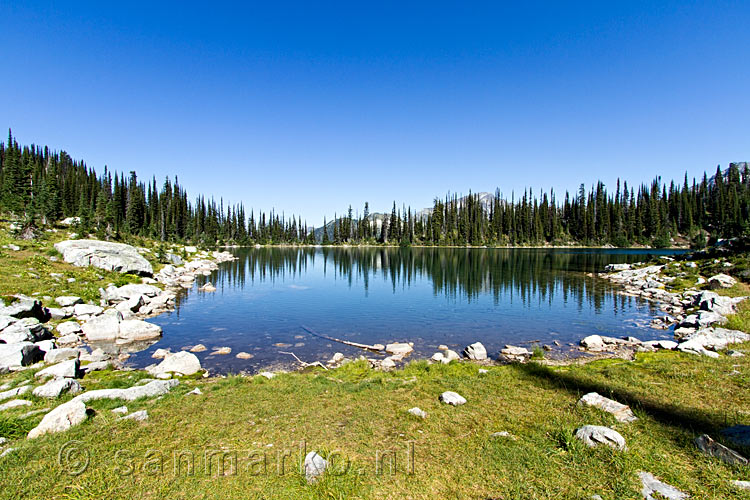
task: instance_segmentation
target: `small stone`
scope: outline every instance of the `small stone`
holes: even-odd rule
[[[203,394],[201,390],[197,387],[185,394],[187,395],[201,395]]]
[[[501,354],[508,356],[517,357],[521,357],[530,356],[532,353],[525,348],[509,345],[507,345],[501,350]]]
[[[448,364],[452,361],[460,361],[461,358],[458,353],[452,350],[448,349],[442,353],[443,357],[440,361],[444,364]]]
[[[731,480],[729,483],[737,488],[744,490],[749,490],[750,492],[750,481],[735,480]]]
[[[112,413],[120,414],[124,415],[128,413],[128,408],[125,406],[121,406],[111,410]]]
[[[321,456],[315,452],[309,452],[306,456],[304,462],[304,468],[306,480],[310,483],[315,482],[325,471],[329,463]]]
[[[617,421],[625,423],[636,421],[637,417],[633,413],[629,406],[620,403],[602,396],[595,392],[592,392],[585,395],[579,400],[578,404],[581,405],[583,404],[596,407],[603,411],[607,412],[613,415]]]
[[[165,358],[168,354],[171,354],[169,350],[167,349],[160,348],[155,351],[154,352],[151,356],[151,358],[157,359],[161,359]]]
[[[465,398],[461,396],[457,393],[452,391],[446,391],[440,395],[440,401],[446,404],[456,406],[465,404],[467,402]]]
[[[642,488],[641,493],[645,500],[655,500],[658,498],[664,498],[668,500],[684,500],[690,497],[672,486],[660,481],[650,473],[642,471],[638,473],[642,483]],[[654,496],[655,493],[661,496]]]
[[[627,450],[625,439],[616,431],[607,427],[590,425],[584,425],[576,431],[575,437],[581,440],[589,447],[595,447],[600,444],[604,444],[616,450]]]
[[[444,351],[449,349],[450,348],[446,345],[442,344],[438,346],[438,350]]]
[[[396,367],[396,362],[394,361],[394,357],[389,356],[389,357],[384,358],[380,363],[380,367],[383,369],[392,369]]]
[[[507,431],[501,431],[499,432],[492,433],[490,437],[495,438],[508,438],[516,441],[516,437],[511,434]]]
[[[130,414],[126,416],[120,418],[117,420],[132,420],[140,422],[148,420],[149,416],[147,410],[140,410],[142,411],[137,411]]]
[[[464,349],[464,353],[467,358],[472,360],[481,361],[487,359],[487,352],[485,348],[481,342],[477,342],[468,346]]]
[[[196,353],[197,352],[203,352],[207,350],[206,346],[202,344],[197,344],[190,349],[190,352]]]
[[[481,375],[489,373],[490,372],[486,369],[480,369],[479,368],[478,373]]]
[[[217,349],[210,354],[212,355],[227,355],[231,353],[231,348],[229,347],[219,347],[221,348],[215,348]]]
[[[264,377],[270,380],[271,379],[275,377],[276,375],[275,373],[264,371],[265,372],[260,372],[259,375]]]
[[[696,438],[695,443],[699,450],[700,450],[705,454],[716,458],[730,465],[748,465],[748,461],[746,458],[735,451],[715,441],[709,436],[705,434]]]
[[[62,296],[56,298],[55,301],[59,306],[64,307],[68,307],[83,303],[83,301],[80,297],[74,296]]]
[[[236,358],[241,359],[250,359],[254,358],[254,355],[250,353],[244,352],[240,352],[236,354]]]
[[[407,412],[415,416],[423,419],[427,417],[427,413],[419,408],[415,407],[410,409]]]
[[[81,328],[80,324],[74,321],[70,321],[59,324],[56,328],[61,336],[64,336],[72,334],[78,334],[82,332],[82,328]]]
[[[385,349],[388,354],[405,356],[410,354],[413,350],[413,346],[408,343],[393,343],[385,345]]]

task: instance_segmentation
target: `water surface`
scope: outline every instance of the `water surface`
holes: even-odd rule
[[[292,352],[305,361],[327,360],[337,351],[353,357],[365,351],[324,340],[305,331],[302,326],[324,335],[367,344],[407,341],[415,343],[416,356],[431,356],[442,343],[460,351],[467,344],[481,340],[492,357],[506,344],[527,346],[560,343],[563,354],[586,335],[636,336],[645,340],[671,336],[669,332],[643,328],[659,311],[639,299],[622,295],[606,281],[588,276],[610,263],[637,262],[661,251],[578,249],[355,248],[245,248],[233,250],[239,260],[223,264],[210,277],[201,277],[180,301],[175,311],[150,320],[162,326],[165,334],[159,342],[130,358],[135,366],[143,367],[153,362],[150,356],[156,348],[179,350],[202,342],[209,350],[198,355],[203,365],[213,372],[253,372],[263,368],[293,364]],[[211,294],[196,290],[209,279],[218,289]],[[211,355],[212,348],[231,347],[230,355]],[[234,356],[239,352],[248,352],[254,357],[245,361]]]

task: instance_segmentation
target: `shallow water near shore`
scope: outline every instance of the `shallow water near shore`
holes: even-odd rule
[[[294,367],[292,352],[306,362],[327,360],[337,351],[351,357],[370,353],[316,336],[310,332],[364,344],[387,343],[397,341],[414,342],[415,352],[411,357],[430,357],[442,343],[458,351],[477,340],[483,343],[493,358],[505,344],[526,346],[561,344],[552,355],[565,356],[586,335],[635,336],[645,340],[671,337],[671,332],[647,328],[650,319],[660,313],[653,305],[618,293],[618,289],[604,280],[588,277],[586,273],[602,271],[607,264],[642,261],[650,256],[675,254],[673,250],[414,248],[263,248],[232,249],[238,260],[222,264],[219,270],[201,279],[180,300],[177,310],[149,320],[163,327],[163,339],[145,350],[131,355],[130,365],[142,368],[154,362],[150,355],[159,347],[176,351],[203,343],[209,350],[196,354],[212,373],[254,372],[267,367]],[[197,289],[208,280],[216,284],[217,292],[202,292]],[[230,347],[233,351],[227,355],[210,354],[215,348]],[[252,359],[239,359],[234,356],[241,352],[252,354]]]

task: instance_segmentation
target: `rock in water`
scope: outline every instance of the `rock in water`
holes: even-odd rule
[[[446,391],[440,395],[440,399],[443,403],[455,406],[462,405],[466,403],[466,399],[461,396],[457,393],[452,391]]]
[[[590,425],[585,425],[576,431],[575,437],[583,441],[588,447],[595,447],[600,444],[604,444],[614,449],[623,451],[627,450],[625,439],[616,431],[607,427]]]
[[[157,375],[165,373],[178,373],[184,375],[191,375],[201,370],[201,365],[199,359],[192,353],[185,351],[181,351],[176,353],[167,355],[162,362],[155,366],[146,370],[153,375]]]
[[[33,429],[28,434],[28,438],[33,439],[47,433],[53,433],[65,431],[71,427],[79,424],[85,420],[86,416],[86,405],[82,402],[74,399],[57,407],[45,415],[39,425]]]
[[[304,462],[305,477],[308,482],[315,482],[325,471],[329,463],[321,456],[315,452],[309,452],[306,456]]]
[[[637,418],[633,413],[629,406],[617,402],[602,396],[595,392],[584,395],[579,401],[578,404],[583,404],[596,407],[613,415],[618,422],[628,423],[637,420]]]
[[[91,266],[110,271],[115,271],[123,273],[133,273],[148,276],[154,275],[152,265],[133,247],[125,244],[95,240],[69,240],[55,244],[54,248],[62,254],[65,261],[79,267],[86,267]]]
[[[605,349],[605,345],[603,340],[601,336],[597,335],[591,335],[586,337],[580,341],[580,345],[585,348],[592,351],[597,351]]]
[[[413,346],[408,343],[394,343],[386,345],[385,349],[388,354],[406,356],[410,354],[413,350]]]
[[[470,345],[465,348],[464,353],[468,359],[475,360],[479,361],[487,359],[487,352],[485,348],[482,343],[477,342]]]
[[[748,461],[746,458],[735,451],[715,441],[709,436],[705,434],[696,438],[695,443],[698,448],[704,453],[708,455],[716,458],[730,465],[748,465]]]
[[[670,500],[684,500],[690,497],[674,487],[660,481],[650,473],[642,471],[638,473],[642,483],[642,488],[641,493],[645,500],[657,500],[663,498]],[[656,497],[654,494],[660,495]]]

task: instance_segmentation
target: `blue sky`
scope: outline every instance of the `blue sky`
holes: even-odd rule
[[[259,209],[301,214],[313,223],[369,201],[373,210],[389,210],[393,200],[420,208],[449,191],[456,192],[553,188],[560,193],[600,178],[613,189],[617,176],[639,184],[658,175],[681,180],[685,171],[697,176],[719,164],[750,159],[750,78],[750,2],[429,2],[251,3],[114,2],[0,2],[0,40],[3,51],[0,126],[11,127],[21,143],[47,144],[66,151],[100,170],[105,164],[118,171],[136,170],[143,177],[177,175],[193,196],[200,192]]]

